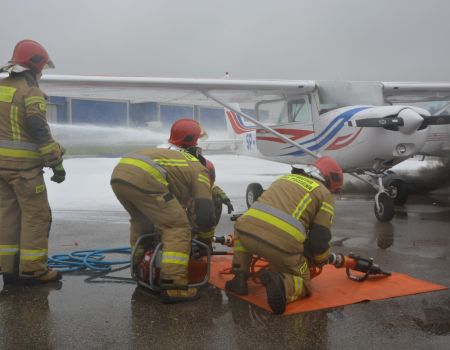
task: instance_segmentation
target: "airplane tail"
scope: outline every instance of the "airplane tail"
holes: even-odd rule
[[[229,109],[224,108],[227,126],[228,139],[229,138],[236,141],[235,144],[238,145],[237,149],[238,153],[245,155],[249,155],[254,156],[259,153],[256,146],[256,126],[252,123],[245,121],[245,119],[237,113]],[[241,110],[239,104],[232,104],[231,107],[237,111]]]

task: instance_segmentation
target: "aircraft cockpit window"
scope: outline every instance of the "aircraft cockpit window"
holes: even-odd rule
[[[289,102],[289,109],[290,121],[293,122],[307,124],[312,124],[312,117],[310,104],[308,98],[297,99]]]

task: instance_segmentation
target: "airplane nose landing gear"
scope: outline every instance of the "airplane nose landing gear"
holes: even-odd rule
[[[385,192],[379,192],[375,197],[374,211],[375,215],[379,221],[384,222],[388,222],[392,220],[395,214],[394,203],[391,197]]]
[[[391,197],[387,192],[383,185],[382,178],[380,175],[378,178],[378,192],[375,197],[374,211],[375,215],[379,221],[384,222],[388,222],[392,220],[395,214],[394,201]]]

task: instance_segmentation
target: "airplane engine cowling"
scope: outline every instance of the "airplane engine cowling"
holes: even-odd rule
[[[397,117],[403,119],[404,125],[399,127],[399,131],[403,133],[403,134],[410,135],[419,129],[423,122],[423,117],[415,111],[411,109],[407,108],[406,108],[404,109],[403,109],[399,112]]]

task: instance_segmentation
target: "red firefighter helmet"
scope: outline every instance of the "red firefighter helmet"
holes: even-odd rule
[[[199,123],[192,119],[184,118],[178,120],[172,125],[168,142],[172,144],[181,148],[186,148],[191,147],[197,145],[198,139],[206,135],[203,129]]]
[[[215,168],[214,164],[210,161],[206,159],[206,168],[208,169],[210,181],[212,186],[214,184],[216,177]]]
[[[323,156],[316,160],[314,164],[309,166],[299,165],[292,165],[293,168],[302,169],[306,174],[323,182],[329,190],[333,193],[341,189],[343,182],[343,173],[342,169],[338,163],[332,158],[327,156]]]
[[[30,69],[36,73],[40,73],[43,69],[48,68],[54,68],[54,65],[49,56],[47,52],[43,46],[35,41],[31,40],[22,40],[17,43],[14,49],[12,57],[10,61],[11,63],[18,64],[22,66]]]

